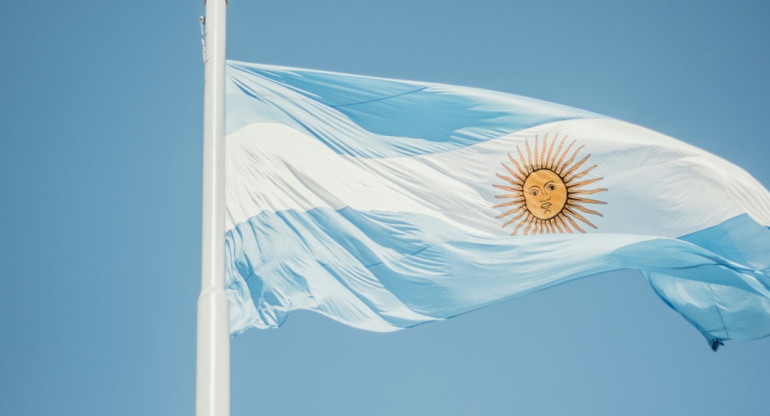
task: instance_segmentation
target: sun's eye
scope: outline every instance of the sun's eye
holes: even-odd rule
[[[536,196],[538,196],[539,192],[539,190],[537,189],[533,189],[529,191],[531,195]]]
[[[556,189],[556,185],[554,184],[550,184],[547,186],[548,190],[552,191]]]

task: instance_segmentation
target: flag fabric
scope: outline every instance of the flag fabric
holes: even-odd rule
[[[228,61],[226,76],[226,283],[231,309],[231,332],[279,326],[292,310],[311,310],[351,326],[374,331],[390,331],[448,317],[590,275],[620,269],[639,270],[660,297],[711,341],[762,338],[770,333],[770,193],[744,170],[703,150],[644,128],[586,111],[524,97],[478,89],[423,82],[403,81]]]

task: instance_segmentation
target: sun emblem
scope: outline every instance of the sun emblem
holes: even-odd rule
[[[530,234],[571,233],[575,230],[585,233],[576,220],[596,229],[596,227],[580,213],[602,216],[599,212],[586,208],[582,204],[607,204],[584,196],[606,191],[608,188],[584,189],[584,187],[604,179],[600,177],[578,181],[598,166],[595,164],[579,172],[579,168],[590,158],[590,153],[578,161],[574,162],[584,146],[580,146],[572,152],[570,157],[565,161],[576,141],[574,139],[562,152],[567,136],[559,140],[557,133],[548,146],[548,138],[546,133],[539,148],[537,136],[533,148],[525,141],[527,157],[523,155],[521,149],[517,146],[518,160],[508,154],[512,167],[503,162],[502,166],[510,176],[496,174],[500,179],[507,181],[505,185],[494,184],[493,186],[509,193],[494,196],[499,199],[509,199],[509,201],[494,205],[494,208],[510,207],[509,210],[497,216],[498,219],[506,219],[503,228],[516,223],[511,235],[516,235],[521,229],[524,235]],[[554,152],[557,141],[559,145]]]

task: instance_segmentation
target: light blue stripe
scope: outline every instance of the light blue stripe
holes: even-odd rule
[[[367,313],[374,313],[394,327],[403,328],[430,320],[450,317],[470,310],[600,272],[622,269],[641,269],[664,300],[681,313],[710,339],[747,339],[770,335],[769,269],[766,253],[770,252],[770,230],[741,215],[712,228],[677,239],[662,238],[642,241],[632,236],[595,233],[569,237],[553,236],[484,238],[467,234],[431,217],[409,214],[377,212],[359,212],[348,208],[337,211],[320,208],[304,212],[295,211],[265,212],[239,225],[226,235],[227,279],[231,302],[253,302],[256,307],[252,315],[232,324],[235,334],[246,329],[245,324],[271,328],[280,325],[292,309],[311,309],[350,325],[365,326],[359,315],[336,313],[350,302],[332,299],[323,310],[304,306],[316,302],[310,286],[328,284],[348,288],[351,298],[361,302]],[[351,289],[363,285],[382,285],[412,311],[424,315],[423,319],[407,318],[380,308],[380,299],[372,298],[371,292]],[[697,309],[685,302],[677,288],[681,284],[691,285],[687,295],[700,296]],[[737,307],[729,302],[750,303],[750,308]],[[250,294],[250,298],[240,299],[236,295]]]
[[[250,123],[272,121],[283,123],[310,134],[338,153],[359,157],[411,156],[452,150],[476,144],[537,125],[569,119],[604,117],[590,112],[521,96],[477,89],[436,84],[384,79],[297,69],[254,65],[230,61],[227,68],[230,85],[227,98],[227,132],[231,133]]]

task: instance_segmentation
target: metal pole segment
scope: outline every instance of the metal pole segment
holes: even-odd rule
[[[198,301],[196,379],[196,416],[230,416],[230,368],[229,305],[225,294],[224,275],[224,155],[224,103],[226,19],[226,0],[207,0],[205,4],[206,18],[204,73],[203,178],[201,292]]]

